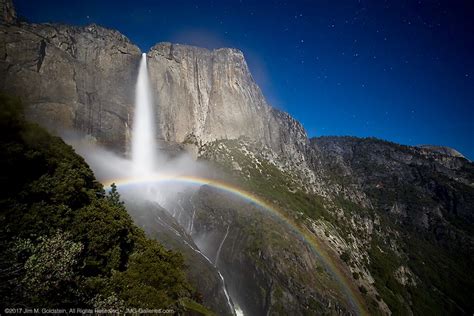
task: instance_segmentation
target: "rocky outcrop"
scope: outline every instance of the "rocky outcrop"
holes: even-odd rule
[[[418,147],[424,149],[428,152],[430,151],[436,154],[440,154],[453,157],[466,158],[465,156],[464,156],[458,151],[452,148],[444,146],[443,146],[423,145]]]
[[[29,118],[54,131],[73,130],[95,137],[102,143],[119,151],[125,151],[133,106],[134,88],[140,53],[139,48],[132,44],[127,38],[116,31],[106,29],[96,25],[91,25],[84,27],[75,27],[53,24],[22,24],[12,25],[2,24],[0,28],[0,90],[21,97],[27,106],[26,111]]]
[[[16,22],[17,18],[16,11],[11,0],[0,0],[0,20],[2,23],[11,24]]]

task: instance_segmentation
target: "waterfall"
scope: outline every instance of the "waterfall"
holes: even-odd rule
[[[234,313],[234,315],[239,316],[243,315],[243,314],[239,307],[236,308],[233,303],[227,290],[224,278],[221,272],[216,268],[216,270],[221,280],[223,286],[223,290],[227,300],[227,302],[230,308]],[[197,249],[190,245],[187,241],[183,239],[183,242],[189,246],[192,250],[199,254],[203,257],[212,265],[212,263],[210,259],[203,253],[197,247]]]
[[[191,222],[189,228],[189,234],[192,235],[193,231],[194,221],[196,209],[195,208],[193,204],[193,211],[191,219]]]
[[[155,122],[154,118],[152,96],[149,82],[147,64],[147,55],[143,53],[140,63],[135,95],[135,107],[132,137],[132,151],[131,153],[133,174],[137,177],[151,175],[156,171],[157,165],[157,147],[155,137]],[[229,231],[229,225],[227,231],[218,249],[215,265],[199,250],[190,245],[176,229],[167,223],[157,214],[154,219],[157,223],[169,229],[188,246],[193,250],[203,256],[209,263],[215,267],[221,281],[224,293],[228,304],[234,315],[239,316],[244,314],[238,306],[233,304],[232,300],[227,290],[224,278],[221,272],[216,267],[218,258],[221,250]],[[172,216],[184,227],[181,221],[181,217],[186,214],[179,198],[176,205],[180,208],[174,207]],[[194,224],[195,210],[193,203],[193,212],[188,229],[190,234],[192,233]]]
[[[220,244],[217,252],[215,261],[214,265],[217,267],[218,260],[220,255],[221,249],[228,235],[229,231],[230,224],[229,226],[228,224],[227,230],[223,239]]]
[[[190,202],[191,208],[192,206],[193,211],[192,215],[191,220],[188,227],[189,234],[192,235],[193,231],[194,224],[194,220],[196,211],[196,207],[194,206],[193,199],[197,191],[194,191],[189,200]]]
[[[155,152],[157,148],[155,140],[154,125],[154,118],[152,97],[149,82],[147,64],[147,57],[144,52],[141,59],[136,87],[135,104],[135,108],[132,139],[132,156],[133,172],[137,175],[147,175],[153,172],[156,166],[156,156]]]

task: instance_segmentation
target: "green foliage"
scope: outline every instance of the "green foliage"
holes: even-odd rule
[[[70,292],[71,288],[77,280],[77,276],[74,271],[77,266],[79,256],[83,249],[82,244],[74,242],[70,240],[70,234],[63,233],[59,231],[50,237],[39,237],[36,244],[29,241],[19,240],[16,246],[20,252],[28,252],[29,256],[24,265],[24,277],[19,281],[25,292],[29,293],[31,299],[33,303],[39,303],[43,304],[47,302],[53,303],[66,293]]]
[[[185,308],[186,311],[192,312],[207,316],[212,316],[215,314],[214,313],[200,304],[199,304],[192,300],[188,299],[183,299],[181,303]]]
[[[120,196],[118,192],[117,187],[114,182],[111,185],[111,190],[110,190],[108,195],[107,198],[111,204],[118,206],[123,206],[124,204],[124,202],[120,200]]]
[[[113,284],[115,291],[121,292],[124,300],[128,306],[141,307],[166,307],[171,306],[179,299],[186,296],[191,290],[190,286],[186,283],[183,271],[174,268],[183,266],[183,257],[173,252],[167,251],[160,245],[154,242],[148,241],[142,245],[141,249],[130,256],[128,269],[122,272],[115,273],[112,277]]]
[[[404,306],[402,298],[398,295],[404,291],[404,289],[395,278],[394,274],[399,265],[396,254],[386,248],[382,251],[379,245],[381,243],[373,240],[369,255],[371,262],[369,267],[372,275],[375,280],[375,285],[382,297],[389,307],[393,314],[400,315],[406,314],[408,312]]]
[[[394,315],[403,315],[407,313],[407,304],[411,307],[413,312],[417,315],[427,315],[440,314],[441,310],[448,314],[457,314],[464,309],[460,306],[469,306],[472,301],[471,292],[463,290],[473,288],[472,278],[464,272],[469,270],[471,265],[465,254],[450,252],[434,244],[429,235],[419,232],[417,236],[411,236],[405,232],[404,246],[409,254],[408,258],[402,260],[380,240],[373,240],[369,254],[371,261],[369,268],[375,280],[375,285],[384,301],[385,301]],[[417,277],[415,285],[402,285],[395,278],[395,271],[402,264],[407,265]]]
[[[273,165],[264,159],[260,159],[260,164],[256,166],[255,161],[240,150],[241,145],[239,140],[222,140],[208,144],[207,152],[211,153],[218,152],[221,144],[225,145],[226,149],[226,156],[215,160],[216,164],[227,172],[232,172],[235,181],[241,187],[262,197],[280,207],[297,212],[301,212],[307,216],[314,219],[322,217],[329,219],[333,218],[327,211],[325,207],[326,201],[319,196],[313,195],[303,192],[296,186],[292,175],[288,173],[283,172]],[[232,171],[235,162],[243,169],[239,172]]]
[[[424,234],[417,234],[419,235],[405,238],[406,243],[405,247],[411,249],[408,264],[410,268],[423,282],[414,289],[409,289],[410,294],[413,298],[415,314],[433,314],[442,310],[449,314],[458,314],[463,310],[474,310],[472,291],[468,290],[474,288],[474,280],[469,272],[472,268],[473,264],[472,256],[468,254],[460,252],[455,249],[447,249],[437,246],[435,242],[431,236]]]
[[[83,159],[59,138],[51,136],[43,129],[24,120],[19,100],[0,95],[0,162],[4,171],[1,175],[2,183],[6,184],[0,194],[0,294],[2,306],[55,307],[108,307],[112,308],[135,307],[170,308],[178,312],[185,309],[180,300],[191,299],[193,291],[183,275],[184,264],[180,254],[164,249],[158,242],[147,239],[143,231],[135,226],[126,212],[115,185],[107,195]]]

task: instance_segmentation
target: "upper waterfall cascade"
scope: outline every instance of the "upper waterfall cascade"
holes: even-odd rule
[[[148,76],[147,61],[147,54],[143,52],[140,64],[136,87],[134,120],[133,124],[132,147],[132,156],[133,170],[135,174],[140,176],[147,175],[153,172],[156,166],[156,154],[155,152],[157,148],[155,138],[155,125],[152,97]]]

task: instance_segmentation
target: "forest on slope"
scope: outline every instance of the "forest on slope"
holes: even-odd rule
[[[28,122],[24,119],[21,101],[0,94],[0,163],[2,167],[0,199],[0,295],[2,308],[79,308],[110,308],[117,309],[136,308],[171,309],[177,312],[187,310],[208,313],[206,309],[194,300],[200,296],[186,280],[182,255],[166,249],[156,241],[148,239],[140,228],[136,227],[126,210],[115,187],[107,193],[94,177],[93,173],[84,160],[59,138],[52,136],[38,125]]]

